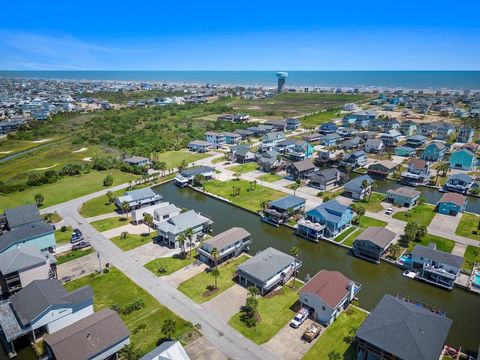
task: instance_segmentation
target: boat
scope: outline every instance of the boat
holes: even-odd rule
[[[406,269],[403,273],[404,276],[414,279],[412,278],[415,278],[417,273],[413,271],[407,270]]]

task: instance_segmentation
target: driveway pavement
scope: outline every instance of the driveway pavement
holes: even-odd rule
[[[428,227],[428,231],[434,230],[446,233],[447,234],[455,234],[456,229],[461,219],[461,215],[453,216],[442,214],[436,213],[432,221]]]
[[[200,360],[225,360],[230,359],[226,355],[212,344],[208,339],[203,336],[197,340],[190,344],[185,347],[185,350],[191,359]]]
[[[466,244],[455,243],[455,245],[452,251],[452,254],[455,255],[463,257],[465,253],[467,246]]]
[[[202,306],[206,308],[216,315],[219,318],[227,323],[231,317],[240,311],[240,309],[245,303],[248,293],[247,289],[237,284],[226,290],[211,300],[202,304]]]
[[[166,257],[170,257],[180,252],[180,249],[171,249],[167,247],[158,245],[152,242],[146,244],[133,249],[126,252],[127,254],[138,262],[143,265],[153,260],[160,258]]]
[[[208,266],[203,263],[194,263],[171,274],[162,278],[172,287],[176,288],[183,282],[204,271]]]
[[[57,266],[57,276],[60,280],[66,276],[73,278],[77,278],[82,277],[99,270],[99,264],[98,259],[96,253],[91,254],[82,257],[65,263]],[[101,262],[103,267],[105,265],[104,261]]]

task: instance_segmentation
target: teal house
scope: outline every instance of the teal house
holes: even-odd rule
[[[455,216],[459,213],[464,212],[467,202],[467,197],[463,195],[458,193],[449,192],[444,194],[440,200],[438,201],[436,209],[438,213]]]
[[[398,156],[407,157],[411,157],[415,155],[416,151],[416,150],[410,147],[404,146],[396,146],[394,150],[394,154]]]
[[[446,145],[443,143],[439,141],[434,141],[430,143],[424,148],[423,154],[422,152],[421,157],[421,158],[426,161],[433,162],[441,161],[443,158],[447,149]]]
[[[475,154],[469,150],[465,149],[460,149],[453,152],[450,157],[450,167],[453,169],[468,170],[472,170],[476,163],[477,159]]]

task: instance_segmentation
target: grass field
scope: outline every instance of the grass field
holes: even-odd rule
[[[387,224],[387,222],[369,217],[367,216],[362,216],[360,219],[359,227],[363,229],[365,229],[372,226],[379,227],[385,227]]]
[[[339,243],[340,242],[344,240],[346,238],[352,233],[356,230],[356,227],[352,226],[339,235],[335,237],[335,241]]]
[[[43,214],[42,217],[45,221],[49,221],[51,223],[57,223],[61,221],[62,219],[62,217],[57,213],[49,213],[47,214]]]
[[[28,150],[45,144],[51,143],[57,140],[55,137],[48,137],[48,141],[40,142],[22,140],[10,139],[6,139],[0,140],[0,159],[1,159],[19,152]]]
[[[141,234],[128,234],[126,238],[122,240],[120,236],[109,239],[123,251],[127,251],[148,243],[151,242],[154,237],[159,234],[155,231],[151,231],[149,236],[149,233]]]
[[[66,283],[65,287],[69,290],[77,289],[83,286],[88,285],[92,287],[94,292],[94,307],[96,311],[115,305],[123,307],[138,299],[142,299],[146,305],[143,308],[128,315],[122,314],[120,316],[130,331],[131,337],[131,341],[145,353],[156,347],[158,341],[165,338],[161,331],[163,322],[167,319],[173,319],[176,323],[176,331],[173,337],[185,344],[198,336],[189,336],[197,332],[190,323],[182,319],[160,304],[150,295],[143,290],[117,269],[111,268],[108,274],[92,275]]]
[[[165,161],[167,169],[172,169],[177,167],[181,164],[184,159],[188,162],[186,163],[190,163],[210,157],[213,154],[205,153],[193,153],[189,151],[185,150],[181,150],[179,151],[169,151],[162,153],[158,155],[158,161]]]
[[[72,233],[72,229],[73,230],[71,226],[67,226],[67,230],[65,231],[61,231],[61,229],[56,230],[55,233],[56,244],[59,245],[69,243],[71,238]]]
[[[476,240],[480,240],[480,230],[479,228],[480,216],[468,213],[464,213],[458,226],[455,232],[457,235],[467,237]],[[477,232],[475,235],[474,231]]]
[[[119,227],[125,225],[127,225],[129,222],[127,218],[122,216],[116,216],[114,217],[100,220],[92,222],[91,224],[94,228],[100,232],[102,232]]]
[[[343,339],[349,334],[352,327],[357,328],[363,323],[367,316],[367,313],[352,307],[352,312],[349,316],[345,311],[336,319],[334,323],[325,330],[311,348],[304,356],[302,360],[308,360],[329,359],[328,354],[332,351],[338,352],[340,355],[339,359],[350,360],[355,359],[355,345],[346,343]]]
[[[464,255],[464,259],[465,261],[463,267],[464,270],[471,271],[472,269],[474,264],[480,262],[480,247],[469,245],[466,250]]]
[[[259,180],[271,183],[278,181],[283,179],[284,178],[279,175],[275,174],[266,174],[259,177]]]
[[[257,184],[256,189],[251,191],[249,182],[244,180],[235,181],[235,180],[222,182],[217,180],[206,181],[204,186],[206,191],[230,200],[239,206],[253,211],[257,211],[261,209],[260,205],[262,201],[272,201],[285,196],[285,193],[262,186]],[[233,191],[233,187],[240,187],[240,195],[236,196],[232,196]]]
[[[114,178],[114,182],[113,186],[128,182],[137,178],[137,176],[132,174],[127,173],[116,170],[109,170],[107,171],[93,171],[87,174],[71,177],[65,177],[53,184],[46,184],[41,186],[29,188],[23,191],[9,194],[0,194],[1,213],[4,209],[34,203],[34,198],[35,194],[39,193],[43,195],[45,199],[43,207],[47,207],[102,190],[107,188],[103,186],[103,180],[106,175],[111,174]]]
[[[178,290],[180,291],[193,300],[198,303],[204,302],[210,300],[235,284],[233,280],[235,273],[236,267],[248,259],[246,256],[241,256],[220,265],[218,268],[220,274],[217,279],[217,291],[212,293],[207,291],[207,286],[214,286],[214,277],[209,273],[205,271],[185,281],[179,285]]]
[[[196,259],[192,256],[191,260],[188,253],[184,256],[178,255],[166,258],[162,258],[156,259],[144,265],[145,267],[153,273],[158,276],[164,276],[169,275],[193,263]]]
[[[398,212],[393,215],[393,218],[407,222],[412,221],[416,221],[420,224],[424,224],[427,228],[429,224],[430,224],[434,217],[436,213],[434,211],[434,206],[427,204],[418,205],[408,211],[404,211]]]
[[[430,243],[435,243],[436,245],[436,249],[444,252],[451,253],[456,243],[452,240],[437,236],[429,234],[428,234],[422,238],[420,242],[413,241],[409,242],[408,246],[408,250],[411,251],[413,250],[415,246],[420,244],[426,246]]]
[[[299,119],[303,125],[312,126],[316,126],[331,121],[333,118],[341,116],[338,114],[340,113],[339,109],[336,109],[332,110],[328,110],[309,115],[302,117]]]
[[[269,340],[283,327],[292,319],[295,313],[291,308],[298,300],[298,293],[288,285],[284,285],[280,293],[271,297],[259,297],[257,310],[260,318],[260,320],[255,327],[248,327],[241,320],[241,312],[237,313],[230,319],[229,324],[243,335],[258,344],[263,344]]]
[[[231,171],[235,173],[240,175],[246,173],[256,170],[260,167],[259,166],[256,162],[249,162],[251,163],[247,163],[230,167],[226,168],[226,169]]]
[[[384,209],[382,208],[381,203],[385,198],[385,194],[376,193],[372,193],[370,199],[370,200],[361,201],[358,203],[365,207],[366,211],[371,212],[378,212]]]
[[[56,264],[59,265],[82,257],[90,254],[96,251],[92,248],[86,248],[88,249],[84,249],[74,250],[69,252],[63,255],[60,255],[56,256],[57,262]]]
[[[353,243],[356,239],[361,233],[364,230],[360,228],[358,228],[343,242],[343,246],[344,245],[352,247],[353,245]]]

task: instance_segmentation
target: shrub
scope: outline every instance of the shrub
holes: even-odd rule
[[[113,176],[109,174],[109,175],[106,176],[103,180],[103,186],[107,186],[106,187],[113,185]]]

